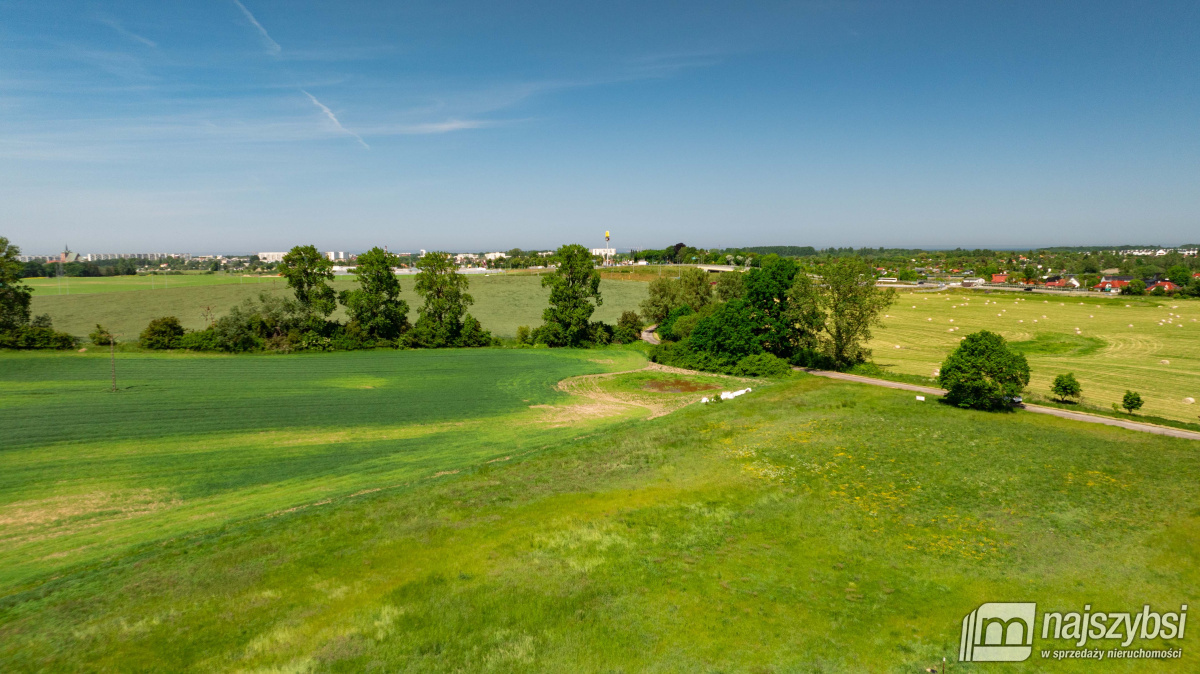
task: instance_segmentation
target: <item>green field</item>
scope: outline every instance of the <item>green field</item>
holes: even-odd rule
[[[1142,297],[1057,297],[1003,292],[957,291],[902,293],[872,343],[874,362],[889,372],[930,377],[962,337],[981,328],[1000,333],[1026,355],[1032,374],[1029,390],[1037,396],[1050,396],[1049,385],[1058,373],[1073,372],[1083,386],[1083,404],[1107,409],[1129,389],[1140,392],[1146,403],[1140,413],[1195,423],[1200,417],[1200,405],[1185,403],[1184,398],[1200,399],[1200,300]]]
[[[636,369],[645,361],[634,349],[595,351],[511,350],[369,352],[291,356],[122,356],[122,392],[106,394],[107,361],[90,354],[0,354],[0,671],[477,672],[915,672],[949,657],[952,671],[1096,671],[1097,663],[1029,661],[988,667],[955,664],[962,618],[984,601],[1037,601],[1042,610],[1177,610],[1200,592],[1200,455],[1194,442],[1022,413],[985,414],[917,400],[908,393],[799,375],[776,383],[754,382],[752,394],[721,404],[678,406],[710,390],[746,385],[722,377],[648,371],[554,382],[572,374]],[[1153,671],[1192,672],[1200,663],[1189,635],[1181,659],[1155,665]],[[1146,662],[1105,662],[1103,671],[1145,672]],[[1180,645],[1156,639],[1136,646]]]
[[[174,314],[187,329],[205,328],[204,311],[211,306],[218,317],[232,306],[263,291],[291,295],[283,279],[276,277],[247,278],[240,284],[237,277],[218,275],[186,275],[154,277],[118,277],[73,279],[72,295],[55,295],[54,279],[33,280],[28,284],[35,289],[32,309],[35,314],[49,313],[56,328],[80,336],[88,335],[99,322],[126,342],[134,340],[152,318]],[[540,286],[540,277],[530,274],[470,275],[470,291],[476,303],[468,310],[498,337],[512,338],[520,325],[538,326],[550,293]],[[635,310],[648,291],[645,283],[608,281],[601,284],[604,301],[592,318],[614,324],[624,310]],[[421,300],[413,291],[414,276],[401,276],[402,298],[410,305],[410,320],[415,321]],[[338,291],[357,287],[352,276],[340,276],[331,284]],[[333,317],[344,320],[344,310],[340,307]],[[149,289],[149,278],[155,278],[156,290]],[[80,292],[76,284],[86,284],[87,292]],[[163,288],[164,279],[172,286]]]
[[[254,284],[283,285],[283,280],[276,276],[187,273],[182,274],[93,277],[31,278],[22,281],[32,289],[35,297],[58,296],[148,290],[165,290],[175,288],[188,288],[229,285],[250,285]]]

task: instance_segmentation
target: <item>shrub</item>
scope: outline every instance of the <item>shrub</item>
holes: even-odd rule
[[[589,325],[589,340],[591,344],[601,346],[606,345],[612,342],[614,331],[613,327],[605,323],[597,321],[593,322]]]
[[[96,324],[95,329],[92,333],[89,334],[89,338],[92,344],[99,346],[108,346],[114,340],[114,336],[105,328],[101,324]]]
[[[21,327],[0,333],[0,348],[29,350],[36,349],[72,349],[77,346],[78,340],[70,334],[56,331],[48,327]]]
[[[516,334],[516,341],[518,345],[531,345],[533,342],[532,332],[529,326],[518,326]]]
[[[1139,393],[1127,390],[1123,397],[1121,405],[1129,414],[1132,414],[1143,406],[1144,402]]]
[[[681,318],[694,314],[695,312],[689,305],[684,305],[672,309],[664,321],[660,324],[656,330],[661,339],[672,341],[679,341],[679,337],[675,334],[673,329],[676,322]]]
[[[1051,387],[1053,394],[1059,398],[1059,400],[1064,402],[1069,398],[1079,398],[1081,395],[1081,386],[1072,373],[1066,373],[1056,376]]]
[[[455,346],[466,347],[482,347],[491,346],[498,343],[498,340],[493,337],[490,332],[483,328],[480,322],[470,314],[466,313],[463,318],[462,328],[459,337]]]
[[[776,377],[791,373],[791,367],[788,362],[770,353],[761,353],[747,356],[740,360],[734,369],[734,374],[743,376],[766,377]]]
[[[32,318],[29,323],[29,327],[34,328],[52,328],[52,318],[47,314],[43,313]]]
[[[727,373],[732,373],[736,365],[736,361],[732,361],[719,355],[693,349],[685,342],[665,342],[654,347],[650,353],[650,360],[657,363],[687,369]]]
[[[154,318],[140,336],[140,344],[145,348],[159,350],[176,348],[180,339],[186,334],[178,319],[172,316]]]
[[[943,363],[940,370],[939,381],[948,391],[946,398],[949,402],[963,408],[993,410],[1009,407],[1029,382],[1029,367],[1024,356],[1009,349],[1003,337],[989,331],[981,331],[967,336]]]
[[[613,343],[623,344],[634,343],[641,339],[641,332],[643,324],[641,319],[636,311],[625,311],[621,315],[613,332]]]
[[[179,348],[197,351],[215,351],[220,350],[219,342],[213,329],[211,327],[205,330],[188,332],[179,338],[177,344]]]

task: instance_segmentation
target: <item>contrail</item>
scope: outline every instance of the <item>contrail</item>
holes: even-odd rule
[[[266,30],[240,0],[233,0],[234,4],[240,9],[245,16],[261,34],[267,44],[268,50],[271,54],[278,55],[281,51],[281,46],[271,38]]]
[[[345,128],[340,122],[331,110],[310,93],[304,90],[301,90],[327,117],[336,127],[340,131],[356,139],[358,143],[368,150],[370,149],[369,145],[357,134]]]

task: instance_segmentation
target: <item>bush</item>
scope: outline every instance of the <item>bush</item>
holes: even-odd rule
[[[680,342],[665,342],[654,347],[650,353],[650,361],[679,368],[723,373],[732,373],[736,366],[736,362],[715,354],[696,350],[691,348],[688,343]]]
[[[987,410],[1008,408],[1029,382],[1029,367],[1024,356],[1009,349],[1003,336],[987,331],[981,331],[967,336],[953,353],[946,358],[940,369],[939,382],[948,392],[946,397],[948,401],[960,407]]]
[[[1068,373],[1058,375],[1053,382],[1051,388],[1054,395],[1064,402],[1069,398],[1079,398],[1081,395],[1081,386],[1072,373]]]
[[[1143,406],[1144,402],[1139,393],[1127,390],[1124,395],[1122,401],[1121,406],[1131,415]]]
[[[466,347],[481,347],[492,346],[500,342],[492,336],[490,332],[484,329],[479,321],[468,313],[464,315],[461,332],[455,346]]]
[[[92,343],[97,346],[108,346],[113,341],[115,341],[114,336],[105,328],[101,324],[96,324],[96,328],[93,332],[89,334],[89,338]]]
[[[215,351],[220,350],[219,342],[213,329],[209,328],[204,330],[188,332],[178,339],[177,344],[179,348],[197,351]]]
[[[255,331],[253,323],[239,315],[228,315],[217,320],[210,329],[215,335],[219,349],[224,351],[237,353],[257,350],[263,348],[263,341]]]
[[[664,321],[658,327],[656,331],[661,339],[672,341],[679,341],[679,337],[675,334],[673,329],[676,322],[683,317],[696,313],[689,305],[684,305],[672,309]]]
[[[529,326],[518,326],[516,334],[516,341],[518,345],[532,345],[534,340],[533,339],[532,331]]]
[[[743,376],[764,377],[775,377],[790,374],[791,368],[788,362],[772,354],[766,353],[762,353],[747,356],[739,361],[734,369],[734,374]]]
[[[21,327],[0,333],[0,348],[29,350],[38,349],[57,349],[62,350],[75,348],[78,344],[78,340],[70,334],[56,331],[48,327]]]
[[[185,332],[178,319],[172,316],[154,318],[140,336],[140,344],[145,348],[159,350],[176,348],[180,339],[184,336]]]
[[[637,312],[633,311],[625,311],[621,315],[613,332],[613,342],[620,344],[634,343],[640,340],[643,323]]]
[[[612,342],[614,333],[614,327],[602,322],[592,322],[589,326],[589,340],[592,345],[603,346]]]

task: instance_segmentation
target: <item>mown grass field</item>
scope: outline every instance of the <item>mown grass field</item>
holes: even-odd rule
[[[616,349],[599,352],[474,351],[422,366],[423,352],[148,359],[142,379],[159,388],[103,395],[103,359],[72,355],[2,356],[3,421],[22,420],[22,445],[0,450],[4,577],[0,581],[0,671],[504,672],[915,672],[949,657],[952,671],[1096,671],[1098,663],[1031,661],[990,666],[955,665],[962,617],[985,601],[1037,601],[1040,609],[1136,611],[1146,602],[1167,611],[1194,600],[1200,588],[1200,455],[1194,442],[1020,413],[984,414],[916,400],[909,393],[797,375],[726,403],[678,407],[673,396],[697,397],[709,386],[743,386],[719,377],[650,372],[576,379],[571,398],[548,383],[567,374],[639,367],[639,354]],[[104,434],[154,399],[168,399],[137,419],[139,438],[55,438],[52,421],[73,405]],[[1197,671],[1200,659],[1189,631],[1181,660],[1164,663],[1104,662],[1102,671]],[[212,419],[177,428],[192,405]],[[441,388],[476,385],[455,404]],[[232,404],[215,406],[213,390],[229,392]],[[668,415],[646,418],[656,404],[674,408]],[[271,430],[247,429],[257,417]],[[326,398],[328,413],[308,403]]]
[[[36,314],[49,313],[57,329],[81,336],[88,335],[98,322],[126,341],[134,341],[152,318],[174,314],[188,330],[205,327],[205,309],[211,307],[216,316],[223,315],[232,306],[263,291],[291,296],[284,280],[278,277],[248,278],[241,284],[236,278],[218,275],[158,276],[153,291],[142,276],[128,281],[123,277],[72,280],[89,283],[86,294],[74,286],[71,295],[55,295],[54,280],[39,284],[37,279],[29,284],[35,288],[32,310]],[[538,326],[550,293],[540,285],[540,277],[530,274],[470,275],[470,293],[476,301],[469,311],[498,336],[511,339],[520,325]],[[601,285],[604,301],[592,318],[614,324],[624,310],[634,310],[647,295],[646,283],[605,282]],[[402,298],[410,305],[410,321],[415,321],[421,301],[413,290],[414,276],[401,276]],[[339,276],[331,285],[338,291],[357,287],[351,276]],[[344,320],[344,310],[340,306],[333,317]],[[163,279],[172,284],[181,279],[179,286],[162,287]]]
[[[134,291],[231,285],[265,284],[274,285],[282,283],[282,279],[274,276],[190,273],[175,275],[155,275],[96,277],[32,278],[23,280],[33,291],[35,297]]]
[[[899,301],[888,310],[884,328],[877,330],[872,345],[875,363],[888,371],[930,377],[965,334],[984,329],[1000,333],[1026,355],[1031,368],[1030,393],[1048,398],[1054,376],[1072,371],[1083,386],[1083,404],[1107,409],[1129,389],[1140,392],[1146,404],[1140,413],[1195,423],[1200,419],[1200,405],[1185,403],[1184,398],[1200,399],[1200,301],[1149,297],[1059,297],[1009,292],[950,291],[938,293],[922,292],[900,293]]]

